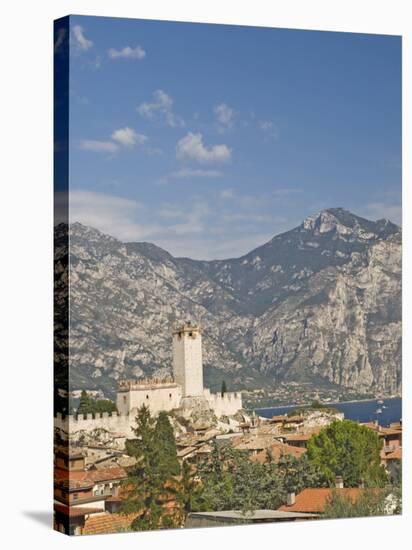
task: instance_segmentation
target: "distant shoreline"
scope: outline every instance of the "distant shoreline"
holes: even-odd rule
[[[357,400],[343,401],[327,403],[321,403],[322,408],[332,407],[335,405],[340,405],[358,403],[376,402],[379,400],[388,401],[396,399],[402,399],[402,397],[400,396],[390,397],[377,397],[370,399],[361,399]],[[255,411],[260,411],[264,410],[285,408],[290,409],[296,409],[308,407],[312,407],[312,403],[305,404],[283,405],[278,405],[263,407],[258,407],[251,409]]]

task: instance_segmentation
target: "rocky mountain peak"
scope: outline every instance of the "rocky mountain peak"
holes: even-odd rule
[[[309,217],[298,227],[280,235],[240,258],[214,261],[199,261],[175,257],[152,243],[124,243],[99,231],[77,223],[70,225],[70,288],[71,382],[73,389],[95,389],[113,395],[117,380],[169,372],[171,367],[170,334],[174,321],[190,318],[201,320],[204,331],[204,358],[206,378],[219,387],[224,377],[240,387],[285,381],[306,382],[322,380],[340,386],[394,393],[401,387],[401,228],[386,220],[369,221],[341,208],[329,208]],[[56,253],[56,277],[64,282],[65,272]],[[61,225],[55,227],[56,237],[68,230]]]
[[[343,208],[329,208],[321,211],[317,214],[306,218],[302,224],[303,229],[311,232],[315,235],[324,235],[332,232],[343,238],[353,237],[357,239],[366,240],[386,237],[399,231],[399,227],[388,220],[382,219],[375,222],[358,216]]]

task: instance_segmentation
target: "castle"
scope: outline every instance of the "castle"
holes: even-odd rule
[[[191,412],[201,410],[212,411],[217,418],[227,415],[233,415],[242,408],[242,397],[240,392],[230,392],[214,394],[203,386],[202,337],[200,326],[189,322],[175,326],[172,335],[173,376],[162,379],[125,380],[119,382],[116,401],[118,413],[109,414],[105,413],[94,415],[90,414],[77,416],[71,415],[63,418],[59,413],[55,421],[55,427],[59,428],[68,434],[81,430],[91,431],[95,429],[104,429],[129,436],[138,409],[143,405],[147,405],[152,414],[156,415],[161,411],[178,410],[182,416],[190,416]]]
[[[117,395],[117,409],[121,415],[130,415],[135,414],[137,409],[144,404],[148,406],[154,416],[161,411],[169,411],[175,409],[180,409],[184,412],[193,408],[208,407],[219,417],[223,415],[232,415],[242,408],[242,399],[240,393],[213,394],[203,386],[202,341],[201,329],[198,325],[188,322],[178,326],[173,330],[172,339],[173,363],[173,378],[144,380],[126,380],[119,383]]]

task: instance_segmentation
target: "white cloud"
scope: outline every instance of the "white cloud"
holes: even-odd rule
[[[365,210],[363,214],[366,218],[371,218],[376,220],[384,218],[389,220],[395,223],[400,225],[402,222],[402,206],[398,204],[389,203],[381,202],[374,202],[366,205]]]
[[[70,192],[70,223],[77,221],[124,241],[147,241],[155,243],[175,255],[203,259],[238,257],[265,242],[275,234],[290,228],[290,220],[275,215],[270,204],[265,210],[251,206],[250,201],[242,207],[239,200],[240,195],[234,194],[233,201],[221,201],[219,192],[187,197],[187,201],[178,200],[156,206],[143,204],[135,200],[118,196],[114,194],[78,189]],[[61,208],[56,213],[56,222],[65,219],[67,194],[62,194],[61,200],[56,196],[57,205]],[[227,197],[231,195],[231,189],[225,189]]]
[[[139,45],[134,48],[127,46],[120,50],[115,50],[117,49],[112,48],[108,50],[108,54],[111,59],[125,58],[141,60],[145,58],[147,52]]]
[[[140,240],[148,238],[156,234],[159,230],[159,226],[151,224],[139,224],[134,221],[140,215],[143,209],[143,205],[137,201],[106,194],[84,190],[74,190],[70,192],[69,200],[70,204],[70,223],[79,222],[83,224],[97,229],[107,234],[115,237],[123,241]]]
[[[73,28],[73,34],[77,48],[80,50],[84,50],[85,51],[89,49],[93,46],[93,42],[92,41],[87,39],[84,33],[84,29],[79,25],[75,25]]]
[[[170,180],[175,179],[182,179],[205,178],[218,178],[223,176],[223,172],[219,170],[211,169],[199,169],[183,168],[176,171],[170,173],[160,178],[156,181],[157,184],[162,185],[169,183]]]
[[[140,134],[131,128],[125,127],[114,131],[111,135],[111,140],[94,140],[84,139],[79,142],[79,149],[102,153],[115,153],[119,151],[121,147],[132,147],[135,145],[142,145],[149,139],[144,134]]]
[[[220,177],[224,174],[221,171],[217,170],[192,169],[184,168],[172,173],[171,176],[175,178],[185,178],[198,177],[215,178]]]
[[[81,140],[79,146],[80,149],[89,151],[105,153],[114,153],[118,151],[119,147],[117,144],[111,141],[89,140]]]
[[[258,122],[258,126],[263,130],[269,130],[273,128],[273,122],[269,120],[262,120]]]
[[[149,139],[143,134],[138,134],[135,130],[128,127],[126,127],[114,131],[111,136],[112,140],[113,140],[124,146],[132,146],[136,144],[143,144]]]
[[[152,119],[157,117],[162,118],[167,125],[171,127],[181,127],[185,126],[184,120],[173,112],[173,100],[167,93],[159,89],[153,93],[153,102],[144,102],[139,105],[137,109],[140,115],[148,119]]]
[[[202,134],[189,132],[186,136],[179,140],[176,146],[176,158],[180,160],[192,160],[201,164],[225,162],[231,159],[231,149],[225,144],[214,145],[208,147],[203,144]]]
[[[225,200],[229,199],[233,199],[235,197],[235,193],[233,189],[229,188],[221,191],[220,190],[219,196],[220,198]]]
[[[279,137],[279,133],[277,128],[273,121],[266,119],[262,120],[259,120],[257,123],[258,128],[267,134],[272,137],[277,138]]]
[[[234,110],[225,103],[221,103],[214,107],[214,113],[218,122],[220,126],[219,127],[220,131],[225,131],[223,130],[229,129],[233,126],[235,114]]]

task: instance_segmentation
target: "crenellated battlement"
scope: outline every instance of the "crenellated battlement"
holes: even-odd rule
[[[173,376],[121,380],[118,384],[116,403],[118,412],[74,415],[64,416],[58,413],[55,419],[55,426],[67,435],[81,431],[91,431],[101,429],[128,437],[133,437],[132,429],[138,409],[144,405],[149,409],[152,415],[156,416],[161,411],[169,411],[178,410],[184,401],[193,400],[193,409],[202,404],[212,409],[217,417],[235,415],[242,407],[242,397],[240,392],[229,392],[212,394],[209,389],[203,389],[202,338],[200,325],[188,321],[175,326],[172,339],[173,353]]]
[[[101,429],[128,437],[133,437],[132,428],[134,424],[134,416],[119,414],[117,412],[111,413],[104,412],[93,414],[68,415],[66,416],[58,413],[54,419],[54,427],[60,430],[66,434],[73,434],[79,431],[85,431],[89,432],[97,429]]]
[[[123,380],[119,381],[118,386],[118,391],[142,390],[140,391],[162,388],[170,388],[178,386],[171,375],[163,378],[155,378],[133,379]]]
[[[173,336],[176,335],[181,335],[185,333],[199,333],[201,332],[201,328],[200,324],[192,322],[193,321],[188,321],[184,322],[180,322],[175,324],[172,332]]]
[[[214,409],[216,416],[227,415],[232,415],[239,411],[242,407],[242,396],[241,392],[226,392],[222,395],[221,393],[211,393],[209,389],[204,390],[204,394],[208,401],[212,409]]]

